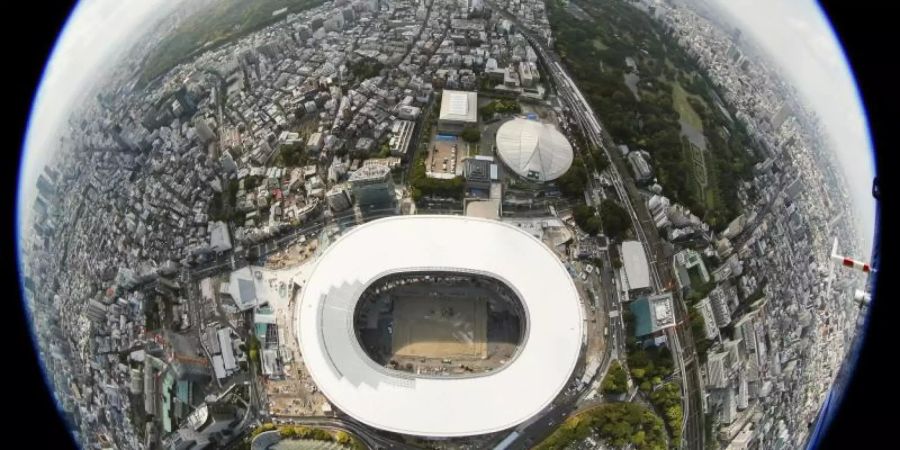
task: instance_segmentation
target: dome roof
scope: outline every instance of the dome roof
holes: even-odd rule
[[[523,118],[515,118],[503,124],[497,132],[496,137],[497,150],[500,157],[507,166],[521,177],[539,181],[548,181],[553,180],[563,175],[571,165],[573,160],[573,150],[571,145],[563,134],[558,131],[553,125]]]

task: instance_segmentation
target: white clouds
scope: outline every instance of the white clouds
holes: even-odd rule
[[[826,18],[813,0],[711,0],[731,14],[742,30],[762,46],[781,67],[812,109],[819,115],[849,184],[849,188],[864,239],[871,244],[874,227],[875,203],[870,194],[874,168],[874,159],[868,135],[865,114],[857,93],[853,76],[845,60],[842,49]]]

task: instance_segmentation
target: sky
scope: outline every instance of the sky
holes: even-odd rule
[[[866,120],[854,79],[839,42],[833,32],[830,24],[814,0],[708,0],[732,16],[744,35],[750,34],[756,44],[770,55],[804,98],[808,106],[819,115],[845,174],[863,240],[871,247],[875,224],[875,202],[871,195],[872,180],[875,174],[875,164]],[[852,255],[866,260],[870,256],[868,252],[863,255]]]
[[[139,37],[135,31],[160,18],[181,0],[145,0],[135,1],[107,0],[82,0],[72,13],[57,41],[47,65],[32,108],[25,144],[26,151],[21,174],[19,198],[20,204],[20,225],[28,222],[36,194],[35,184],[38,176],[55,151],[58,144],[58,130],[65,126],[71,107],[81,94],[90,88],[97,73],[109,66],[111,57],[125,45],[132,43]]]

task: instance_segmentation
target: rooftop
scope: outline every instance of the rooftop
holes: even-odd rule
[[[572,147],[564,135],[557,130],[554,125],[518,117],[504,123],[498,130],[496,136],[497,151],[500,157],[509,168],[521,177],[542,181],[549,181],[560,177],[568,170],[572,163],[574,156]]]
[[[477,93],[466,91],[444,90],[442,95],[439,120],[444,121],[451,121],[475,123],[477,120]]]
[[[640,242],[636,241],[624,241],[622,244],[622,257],[629,290],[645,289],[650,287],[649,266],[644,249]]]
[[[667,293],[658,295],[646,297],[641,297],[633,302],[629,307],[635,316],[635,336],[639,337],[649,335],[666,328],[674,325],[674,321],[672,297],[671,293]]]

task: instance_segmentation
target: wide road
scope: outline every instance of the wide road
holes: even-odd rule
[[[652,281],[657,291],[671,290],[674,298],[677,327],[668,334],[677,368],[683,384],[684,399],[683,406],[684,410],[683,439],[686,448],[699,449],[704,447],[703,416],[700,400],[699,366],[696,357],[688,319],[688,311],[680,292],[671,288],[675,286],[670,255],[667,255],[647,207],[639,193],[612,138],[601,125],[588,102],[564,68],[555,52],[546,46],[546,41],[520,22],[517,18],[501,8],[497,8],[491,1],[486,1],[487,5],[511,21],[526,38],[534,49],[568,113],[579,123],[587,140],[593,145],[604,150],[611,163],[609,169],[614,187],[633,222],[635,234],[644,247],[649,262]],[[589,189],[593,181],[589,177]]]

